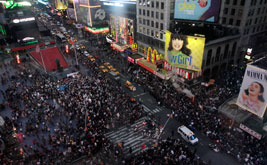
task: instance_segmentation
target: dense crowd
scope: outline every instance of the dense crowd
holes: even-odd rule
[[[173,113],[180,122],[188,126],[192,129],[197,129],[214,141],[224,151],[232,155],[241,162],[249,164],[262,164],[266,163],[266,149],[267,145],[266,138],[259,140],[246,133],[238,131],[237,128],[231,129],[231,120],[218,112],[218,107],[228,99],[238,94],[244,72],[244,68],[231,68],[231,72],[225,72],[216,79],[216,83],[210,87],[207,87],[199,85],[189,89],[196,95],[193,100],[188,98],[184,93],[180,93],[175,89],[170,81],[163,80],[142,68],[138,67],[131,71],[134,76],[133,80],[137,83],[146,86],[150,93],[160,102],[171,109]]]
[[[21,68],[13,75],[2,75],[2,85],[6,86],[3,97],[11,111],[11,119],[7,126],[12,126],[9,132],[14,130],[14,134],[23,133],[21,144],[16,147],[19,153],[14,159],[14,153],[5,151],[1,157],[1,164],[12,163],[18,164],[19,162],[40,164],[60,162],[70,162],[86,154],[91,159],[104,145],[109,143],[102,133],[114,128],[119,125],[130,123],[142,116],[141,105],[137,102],[130,101],[131,97],[123,91],[121,86],[120,86],[100,72],[92,65],[87,65],[92,71],[90,76],[79,74],[59,80],[55,80],[45,74],[30,70],[30,66],[25,66]],[[8,70],[10,67],[3,66],[7,68],[1,68]]]

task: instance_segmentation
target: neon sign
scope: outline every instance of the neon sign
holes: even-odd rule
[[[16,23],[26,22],[33,21],[36,19],[34,17],[30,17],[28,18],[15,19],[11,22]]]

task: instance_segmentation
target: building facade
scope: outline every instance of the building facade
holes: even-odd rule
[[[262,54],[267,52],[267,38],[266,40],[267,34],[267,0],[223,0],[222,5],[220,16],[220,23],[227,26],[231,27],[235,27],[239,29],[241,35],[240,40],[240,49],[239,47],[240,52],[244,52],[248,48],[253,48],[252,53],[255,55]]]

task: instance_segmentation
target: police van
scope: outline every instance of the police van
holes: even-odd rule
[[[193,144],[197,144],[198,143],[198,139],[192,131],[185,126],[183,125],[179,127],[178,126],[177,132],[181,135],[183,139],[189,143]]]

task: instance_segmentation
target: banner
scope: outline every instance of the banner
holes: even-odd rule
[[[166,31],[165,52],[165,59],[170,65],[175,67],[180,68],[197,71],[201,70],[203,55],[204,52],[205,38],[201,37],[189,36],[177,34],[172,34],[171,32],[167,31]]]
[[[246,71],[243,80],[242,84],[237,101],[237,105],[238,105],[242,108],[262,118],[266,110],[267,103],[266,98],[267,100],[267,93],[266,89],[267,85],[267,71],[256,67],[251,65],[247,65]]]
[[[220,10],[221,2],[220,0],[175,0],[175,9],[174,18],[179,19],[192,20],[196,20],[212,22],[218,22],[219,14]]]
[[[68,1],[66,0],[55,0],[55,5],[56,9],[60,10],[64,10],[68,8]]]

